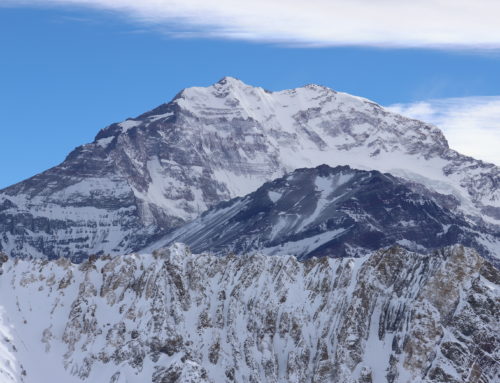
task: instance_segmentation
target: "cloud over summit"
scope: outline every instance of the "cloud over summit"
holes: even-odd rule
[[[158,26],[175,24],[182,32],[202,36],[316,46],[331,46],[354,45],[360,46],[494,49],[500,48],[500,24],[497,19],[500,14],[500,2],[496,0],[422,0],[418,1],[400,0],[308,0],[255,0],[251,2],[238,0],[45,0],[4,0],[0,5],[73,6],[83,6],[114,11],[123,14],[137,22]]]

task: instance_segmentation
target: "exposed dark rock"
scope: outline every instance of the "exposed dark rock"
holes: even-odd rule
[[[187,243],[196,253],[209,252],[218,254],[262,252],[266,254],[292,254],[302,259],[325,256],[334,257],[359,256],[380,248],[397,244],[410,250],[427,252],[457,243],[477,249],[483,255],[495,260],[496,254],[492,252],[500,243],[500,233],[483,225],[475,224],[459,213],[448,208],[447,198],[416,184],[408,185],[401,179],[375,171],[363,171],[344,166],[333,168],[326,165],[311,169],[299,169],[281,178],[265,184],[256,191],[246,196],[222,203],[204,213],[198,219],[175,230],[159,241],[151,245],[148,250],[178,242]],[[395,278],[396,270],[400,267],[397,263],[387,271],[388,278]],[[486,245],[485,237],[490,241],[491,246]]]

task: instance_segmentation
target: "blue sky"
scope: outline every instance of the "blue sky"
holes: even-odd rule
[[[0,187],[8,186],[57,164],[76,146],[91,141],[100,129],[113,122],[137,115],[171,99],[182,87],[210,85],[226,75],[237,77],[247,83],[274,90],[300,86],[309,83],[318,83],[335,89],[369,98],[383,105],[395,105],[396,110],[441,124],[445,127],[456,119],[446,118],[470,100],[481,105],[488,100],[490,109],[480,108],[481,124],[475,135],[482,134],[480,128],[487,125],[489,142],[497,140],[500,126],[493,124],[500,109],[500,90],[500,50],[495,47],[477,49],[474,42],[465,47],[445,46],[441,43],[413,46],[361,43],[329,44],[289,40],[282,36],[274,42],[268,35],[239,38],[242,33],[228,36],[211,27],[195,28],[177,20],[140,20],[110,9],[60,6],[43,9],[30,4],[20,7],[11,5],[0,9],[0,128],[2,135],[0,143],[0,160],[3,165],[0,175]],[[469,134],[475,120],[461,130],[462,134]],[[456,123],[448,128],[452,136],[454,131]],[[428,108],[422,109],[422,102],[427,102]]]

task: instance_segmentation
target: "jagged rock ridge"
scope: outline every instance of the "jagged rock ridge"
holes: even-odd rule
[[[341,382],[345,383],[390,382],[471,382],[494,383],[499,377],[499,271],[472,250],[457,246],[448,248],[431,255],[419,255],[396,247],[356,259],[314,258],[302,263],[292,256],[273,256],[221,257],[191,254],[180,244],[153,254],[92,258],[78,266],[64,259],[53,261],[3,260],[0,288],[2,307],[0,314],[0,374],[2,382],[33,383],[52,381],[100,383],[134,382]]]
[[[0,249],[14,256],[64,256],[82,260],[91,253],[122,253],[139,249],[219,202],[254,191],[264,183],[298,168],[317,166],[324,163],[332,166],[348,164],[359,169],[375,169],[391,173],[422,184],[440,193],[453,195],[459,202],[457,209],[492,225],[500,223],[500,172],[498,167],[463,156],[448,148],[446,140],[440,130],[427,124],[391,113],[373,102],[315,85],[277,92],[271,92],[247,85],[233,78],[225,78],[210,87],[185,89],[174,100],[136,118],[112,125],[98,133],[94,142],[75,149],[62,164],[0,192]]]
[[[403,180],[377,171],[365,171],[353,169],[347,166],[332,168],[325,164],[315,168],[297,170],[281,178],[265,184],[256,191],[244,197],[224,202],[209,210],[193,221],[175,230],[164,238],[149,246],[148,251],[177,242],[187,243],[195,253],[208,252],[218,254],[258,252],[270,255],[293,255],[301,259],[317,256],[341,257],[350,256],[360,256],[377,249],[398,244],[411,250],[424,252],[458,243],[475,248],[483,255],[494,259],[500,251],[500,234],[465,218],[454,209],[458,203],[456,199],[427,190],[421,185],[409,184]]]

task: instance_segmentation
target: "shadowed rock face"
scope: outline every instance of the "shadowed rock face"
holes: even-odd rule
[[[455,208],[473,217],[487,216],[491,223],[499,222],[500,206],[499,168],[461,155],[449,149],[445,138],[438,129],[421,122],[390,113],[372,102],[314,85],[278,92],[270,92],[244,84],[236,79],[226,78],[208,88],[190,88],[181,92],[174,100],[136,118],[112,125],[99,132],[94,142],[76,148],[62,164],[0,192],[0,249],[13,256],[68,257],[82,260],[90,254],[102,252],[116,254],[139,249],[175,228],[197,217],[200,213],[222,201],[253,192],[264,183],[298,168],[317,166],[324,163],[332,166],[348,164],[356,168],[375,169],[394,174],[424,185],[441,193],[454,196]]]
[[[217,254],[259,252],[266,254],[293,255],[301,259],[317,256],[343,257],[348,256],[360,256],[377,249],[397,243],[411,250],[426,252],[457,243],[476,248],[484,255],[494,258],[496,249],[500,249],[500,234],[488,229],[465,218],[453,209],[454,199],[431,191],[421,185],[407,184],[404,180],[376,171],[360,171],[346,166],[333,168],[324,165],[311,169],[300,169],[281,178],[265,184],[255,192],[244,197],[225,202],[209,210],[200,217],[176,230],[149,247],[148,251],[177,242],[187,243],[194,252],[212,252]]]
[[[499,271],[473,251],[459,246],[450,247],[429,255],[420,255],[395,247],[358,259],[314,258],[301,263],[293,256],[227,256],[192,255],[182,244],[147,255],[92,259],[79,265],[65,261],[5,261],[2,266],[0,297],[4,310],[0,312],[1,334],[0,342],[10,363],[0,365],[2,376],[11,376],[10,382],[31,382],[47,381],[41,366],[50,365],[50,375],[66,382],[164,382],[471,382],[493,383],[499,380]]]

